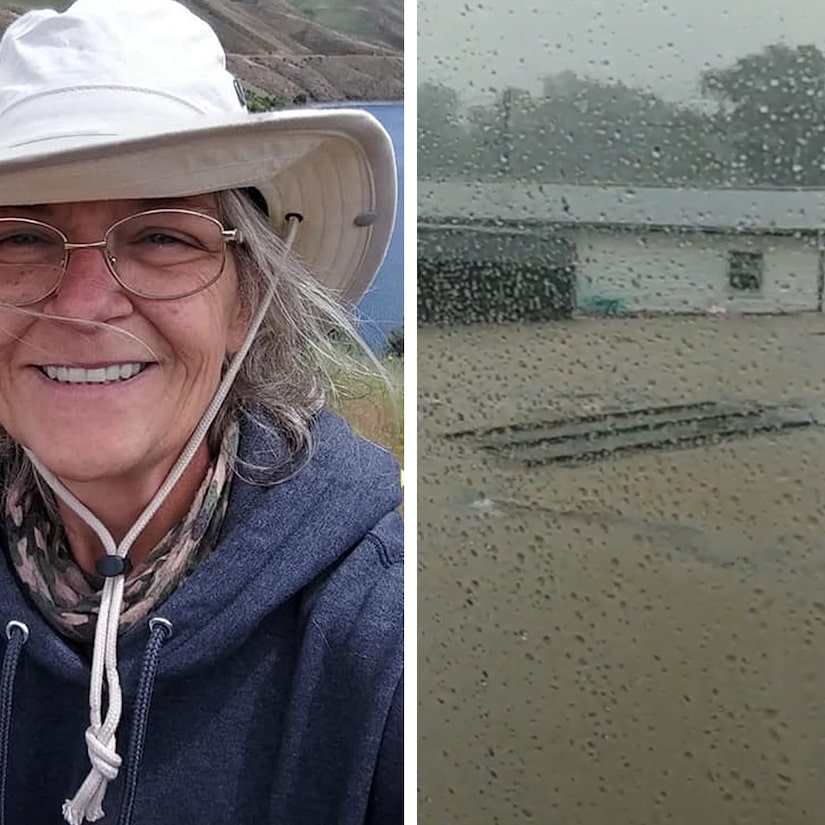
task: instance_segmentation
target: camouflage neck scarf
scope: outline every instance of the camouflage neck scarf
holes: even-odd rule
[[[47,621],[61,634],[76,641],[93,642],[103,579],[86,574],[74,561],[61,521],[50,515],[39,492],[13,488],[6,496],[5,525],[10,559],[21,583]],[[145,563],[127,575],[119,633],[124,632],[164,601],[181,585],[215,546],[228,504],[231,478],[230,468],[237,451],[239,432],[237,424],[233,423],[226,433],[218,456],[209,469],[186,516],[168,532],[149,554]]]

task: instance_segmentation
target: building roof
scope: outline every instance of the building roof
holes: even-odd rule
[[[752,189],[748,190],[672,188],[527,183],[522,181],[482,182],[451,180],[438,182],[422,181],[418,183],[419,221],[424,224],[457,222],[547,224],[583,226],[637,227],[713,230],[729,232],[810,232],[825,229],[825,190],[801,189]]]

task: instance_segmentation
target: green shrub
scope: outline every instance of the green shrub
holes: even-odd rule
[[[404,358],[404,333],[403,329],[394,329],[389,335],[386,342],[384,351],[385,357],[396,358]]]

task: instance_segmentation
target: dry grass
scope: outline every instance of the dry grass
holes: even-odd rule
[[[382,361],[390,379],[389,387],[379,376],[366,378],[357,376],[344,390],[344,398],[336,405],[336,409],[350,424],[359,435],[392,450],[401,465],[401,480],[403,488],[404,446],[403,382],[403,359],[388,358]],[[404,516],[403,501],[398,511]]]
[[[337,410],[345,417],[358,434],[392,450],[403,467],[404,456],[403,373],[403,359],[389,358],[382,361],[390,377],[389,387],[378,377],[356,377],[345,390],[344,397],[337,406]]]

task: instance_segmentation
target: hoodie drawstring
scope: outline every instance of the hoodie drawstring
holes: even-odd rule
[[[137,690],[127,763],[123,801],[117,825],[131,825],[151,703],[162,646],[172,636],[173,624],[165,618],[155,617],[149,621],[150,635],[145,650]],[[6,825],[6,795],[8,756],[13,704],[15,678],[22,649],[29,637],[29,629],[23,622],[12,620],[6,626],[7,644],[0,674],[0,825]]]
[[[6,627],[7,644],[4,656],[0,678],[0,825],[5,825],[7,771],[9,742],[13,705],[14,683],[20,655],[29,635],[29,629],[25,624],[19,621],[13,620],[8,623]]]
[[[140,767],[142,761],[148,718],[161,648],[165,641],[171,636],[173,627],[171,622],[165,618],[155,617],[149,621],[150,637],[146,647],[138,685],[127,760],[127,765],[123,800],[118,820],[118,825],[130,825],[134,808]]]

